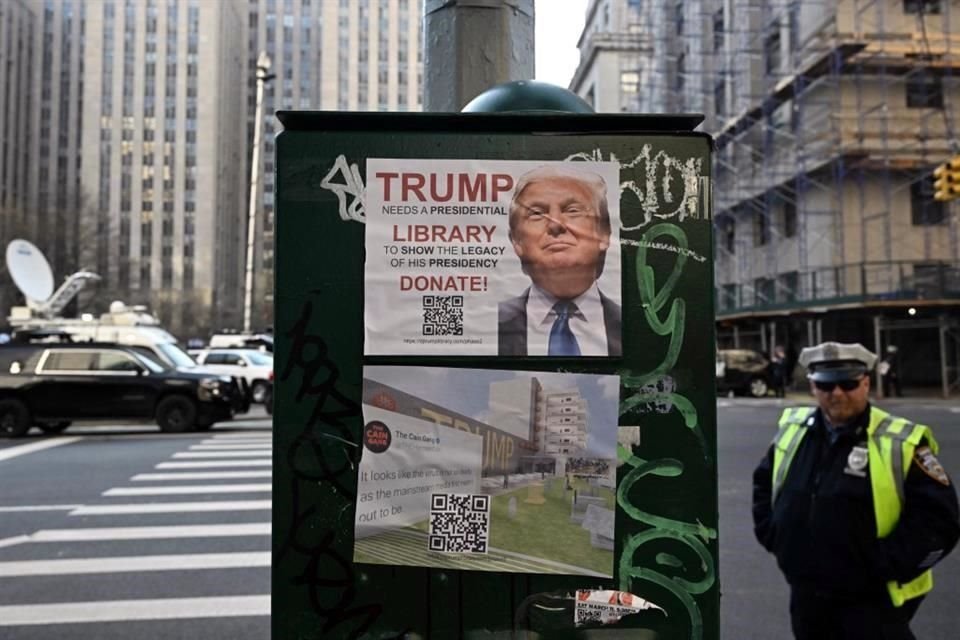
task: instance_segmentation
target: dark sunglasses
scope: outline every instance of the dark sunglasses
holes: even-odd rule
[[[856,389],[861,385],[862,377],[855,380],[846,380],[835,382],[814,381],[814,386],[819,390],[825,392],[831,392],[838,386],[844,391],[848,392]]]

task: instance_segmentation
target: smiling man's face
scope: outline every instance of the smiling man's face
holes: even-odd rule
[[[599,270],[599,261],[609,245],[610,230],[602,228],[595,203],[597,199],[586,184],[573,179],[559,176],[542,179],[528,185],[517,198],[519,209],[518,221],[511,234],[513,246],[531,278],[538,286],[558,298],[571,299],[583,293],[595,280]]]

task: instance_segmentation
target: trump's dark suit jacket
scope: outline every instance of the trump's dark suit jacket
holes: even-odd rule
[[[529,287],[524,293],[517,297],[500,302],[498,306],[498,356],[527,356],[527,319],[526,306],[530,291]],[[606,342],[609,356],[622,356],[622,311],[620,306],[600,292],[606,336]]]

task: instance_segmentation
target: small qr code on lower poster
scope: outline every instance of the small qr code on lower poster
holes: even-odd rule
[[[431,494],[431,503],[428,549],[437,552],[487,554],[488,548],[490,517],[490,497],[486,495],[460,494]]]

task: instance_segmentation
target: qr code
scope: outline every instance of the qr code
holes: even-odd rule
[[[490,497],[486,495],[456,494],[432,494],[429,533],[429,550],[439,552],[487,554],[488,548],[490,513]]]
[[[592,609],[583,605],[583,603],[577,602],[576,605],[574,619],[575,626],[579,626],[589,624],[602,624],[604,621],[602,611],[598,609]]]
[[[422,299],[423,318],[422,335],[427,336],[445,336],[449,335],[458,336],[463,335],[463,295],[446,296],[424,295]]]

